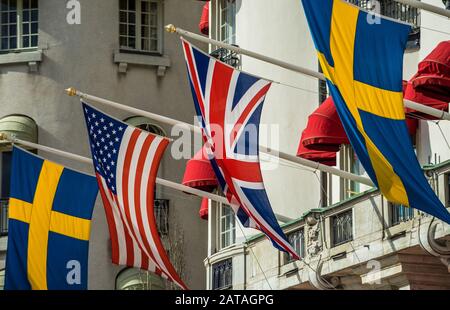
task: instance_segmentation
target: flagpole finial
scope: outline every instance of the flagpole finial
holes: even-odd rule
[[[176,28],[173,24],[169,24],[165,26],[165,30],[170,33],[175,33],[177,29]]]
[[[68,88],[65,90],[67,94],[67,95],[72,96],[76,96],[77,94],[77,90],[75,88],[71,87],[69,88]]]

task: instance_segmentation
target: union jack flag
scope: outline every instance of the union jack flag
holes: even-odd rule
[[[177,284],[183,289],[187,288],[172,265],[160,239],[157,228],[154,212],[154,192],[156,176],[161,158],[169,142],[167,138],[161,137],[128,125],[107,115],[83,102],[83,109],[88,130],[96,175],[108,223],[112,246],[112,263],[129,266],[151,271]]]
[[[263,182],[258,151],[259,124],[265,96],[271,86],[270,82],[239,71],[209,56],[182,38],[182,40],[193,97],[198,120],[203,130],[203,136],[209,155],[211,164],[215,172],[222,190],[231,204],[239,206],[233,208],[236,215],[244,226],[259,229],[269,238],[277,249],[290,253],[294,258],[299,259],[298,255],[289,243],[277,221],[269,201]]]

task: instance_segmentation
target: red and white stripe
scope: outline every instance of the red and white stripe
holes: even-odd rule
[[[113,263],[152,271],[174,282],[182,288],[187,289],[171,263],[160,239],[154,215],[154,191],[157,172],[161,158],[169,142],[167,139],[154,135],[132,127],[126,127],[119,150],[116,172],[116,195],[108,188],[107,183],[99,173],[97,177],[109,227],[112,245],[112,257]]]

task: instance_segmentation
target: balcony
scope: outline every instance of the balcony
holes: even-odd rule
[[[241,60],[238,54],[234,52],[224,48],[220,48],[210,53],[210,57],[211,56],[233,67],[237,69],[241,68],[240,67]]]
[[[422,212],[416,210],[390,204],[377,190],[372,189],[325,208],[312,209],[296,220],[281,226],[290,242],[303,259],[299,261],[293,261],[284,253],[275,250],[262,233],[249,238],[245,243],[235,246],[236,253],[227,253],[228,249],[216,253],[205,260],[205,265],[214,273],[223,274],[215,264],[233,256],[232,264],[233,274],[231,288],[259,289],[433,289],[450,289],[450,273],[449,262],[442,253],[450,253],[450,225],[445,224]],[[442,202],[450,201],[450,160],[437,166],[431,166],[424,169],[430,183]],[[227,283],[224,287],[229,288],[231,284]],[[225,279],[221,275],[217,279]],[[213,287],[223,287],[217,284]],[[243,247],[237,251],[238,246]]]

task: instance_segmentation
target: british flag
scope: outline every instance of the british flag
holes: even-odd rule
[[[112,247],[112,263],[148,270],[174,282],[183,289],[187,288],[177,273],[170,261],[158,233],[154,212],[154,192],[156,176],[161,158],[169,142],[167,138],[161,137],[128,125],[107,115],[83,102],[83,109],[88,130],[95,171],[108,223]]]
[[[207,55],[187,41],[182,38],[182,43],[185,55],[193,98],[198,119],[203,131],[203,137],[207,146],[211,164],[215,172],[221,187],[229,202],[233,205],[239,206],[233,208],[236,215],[244,226],[259,229],[269,238],[277,249],[290,253],[293,258],[299,259],[298,255],[289,243],[277,221],[271,206],[264,186],[261,172],[258,147],[259,143],[259,127],[261,114],[265,97],[271,85],[270,82],[242,72]]]

